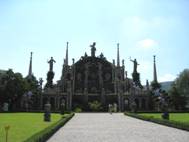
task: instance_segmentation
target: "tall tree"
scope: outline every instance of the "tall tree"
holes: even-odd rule
[[[185,109],[186,101],[185,97],[180,95],[174,83],[172,87],[169,91],[169,93],[171,100],[171,105],[174,110],[181,110]]]
[[[189,69],[186,69],[184,70],[180,73],[178,77],[175,81],[176,88],[177,88],[179,93],[184,96],[189,97]]]
[[[1,99],[2,104],[4,102],[8,102],[12,105],[9,106],[13,107],[13,105],[17,104],[20,99],[26,90],[26,83],[23,78],[21,74],[19,73],[14,73],[11,69],[7,71],[6,74],[4,74],[1,81],[3,86],[1,90],[2,94],[1,95],[2,101]]]
[[[173,86],[172,87],[169,92],[170,96],[171,96],[172,104],[175,109],[185,109],[185,108],[188,103],[189,106],[189,69],[184,69],[179,75],[174,82]]]

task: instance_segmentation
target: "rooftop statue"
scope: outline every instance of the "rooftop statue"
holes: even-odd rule
[[[96,47],[95,49],[96,43],[97,42],[93,42],[93,43],[94,44],[90,45],[91,49],[91,56],[94,57],[95,57]]]
[[[139,64],[138,64],[136,59],[132,60],[131,59],[130,57],[130,62],[131,60],[134,64],[134,67],[133,72],[137,72],[137,65],[141,65]]]
[[[49,71],[51,71],[52,73],[53,69],[53,63],[57,63],[56,62],[53,58],[52,56],[51,59],[48,61],[49,65]]]

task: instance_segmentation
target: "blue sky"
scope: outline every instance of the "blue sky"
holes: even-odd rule
[[[0,0],[0,69],[6,69],[11,68],[16,72],[21,72],[25,77],[28,72],[30,51],[34,51],[33,58],[33,73],[37,78],[42,77],[46,81],[46,74],[49,68],[47,62],[52,55],[56,61],[54,66],[55,76],[54,82],[60,79],[63,61],[65,54],[66,42],[69,41],[69,63],[71,64],[73,57],[77,61],[86,52],[90,55],[90,49],[89,45],[96,40],[97,56],[102,52],[111,63],[112,59],[116,59],[116,44],[120,42],[120,53],[121,59],[125,59],[126,71],[130,77],[133,69],[133,64],[129,61],[129,57],[136,58],[139,64],[138,70],[140,74],[143,85],[148,78],[150,82],[153,78],[153,55],[157,55],[157,65],[158,81],[172,80],[184,69],[189,67],[189,59],[188,55],[189,51],[189,9],[189,0],[100,0],[14,0]]]

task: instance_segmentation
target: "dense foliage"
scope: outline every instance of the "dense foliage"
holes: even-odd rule
[[[189,96],[189,69],[186,69],[180,73],[178,77],[175,81],[175,86],[177,89],[179,93],[180,94],[184,96]]]
[[[161,87],[161,86],[158,82],[154,81],[153,82],[152,80],[151,85],[153,91],[157,89],[160,89]]]
[[[185,69],[185,70],[181,72],[174,82],[171,89],[170,88],[169,94],[171,98],[172,102],[172,104],[173,108],[177,110],[181,110],[185,109],[186,106],[188,101],[187,99],[189,98],[189,69]]]
[[[91,111],[96,111],[94,112],[101,111],[102,111],[102,107],[101,103],[97,101],[92,101],[94,102],[89,102],[89,107]]]
[[[38,89],[38,83],[34,76],[30,79],[26,77],[27,78],[23,78],[22,74],[18,73],[15,73],[10,69],[5,73],[1,75],[0,84],[0,104],[2,104],[6,102],[10,104],[9,108],[12,109],[12,108],[16,109],[20,105],[20,101],[25,92],[31,91],[34,94],[38,94],[39,90]]]

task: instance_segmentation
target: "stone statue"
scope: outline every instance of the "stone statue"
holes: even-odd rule
[[[72,58],[72,64],[75,64],[75,60],[76,59]]]
[[[51,121],[51,105],[48,100],[44,107],[45,108],[44,117],[44,121],[48,121],[47,122]]]
[[[53,71],[53,63],[57,63],[56,62],[53,58],[52,56],[51,58],[48,62],[49,64],[49,68],[50,66],[49,71],[53,72],[51,71]]]
[[[91,45],[90,44],[91,50],[91,56],[94,57],[95,57],[95,55],[96,47],[95,49],[96,42],[92,42],[94,43]]]
[[[117,104],[115,102],[113,105],[113,111],[116,112],[117,112]]]
[[[84,57],[88,57],[87,53],[85,51],[85,53]]]
[[[136,59],[132,60],[130,58],[130,62],[131,60],[134,64],[134,68],[133,72],[137,72],[137,65],[140,65],[138,64]]]
[[[60,113],[63,115],[65,112],[65,100],[63,98],[60,105]]]
[[[50,69],[49,70],[47,74],[47,82],[45,86],[45,88],[53,88],[53,80],[54,76],[53,67],[53,63],[56,62],[53,58],[52,56],[51,59],[48,61]]]

